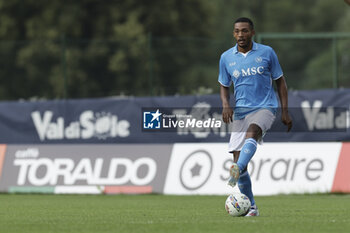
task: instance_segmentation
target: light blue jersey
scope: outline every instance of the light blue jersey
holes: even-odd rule
[[[272,84],[272,80],[276,80],[283,76],[283,73],[276,54],[271,47],[253,42],[252,50],[245,54],[238,52],[237,45],[224,52],[221,56],[220,61],[218,82],[222,85],[228,87],[233,83],[234,87],[235,106],[234,113],[234,119],[242,119],[248,114],[259,109],[266,108],[275,113],[278,106],[277,98]]]

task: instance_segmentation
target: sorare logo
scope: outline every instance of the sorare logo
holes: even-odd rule
[[[158,111],[144,111],[143,114],[143,129],[161,129],[161,125],[162,113],[159,112],[159,109],[156,110]]]

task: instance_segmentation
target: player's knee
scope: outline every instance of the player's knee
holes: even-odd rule
[[[255,124],[251,124],[248,129],[246,135],[245,139],[250,138],[254,138],[256,141],[260,139],[262,135],[262,130],[259,126]]]

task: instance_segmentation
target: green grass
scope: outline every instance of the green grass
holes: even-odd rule
[[[224,206],[225,196],[175,196],[153,195],[38,195],[1,194],[0,199],[0,232],[36,232],[128,232],[191,232],[234,232],[241,233],[276,232],[280,233],[297,232],[319,233],[324,232],[350,232],[350,195],[287,195],[264,197],[255,197],[260,209],[261,216],[252,218],[232,217],[225,212]]]

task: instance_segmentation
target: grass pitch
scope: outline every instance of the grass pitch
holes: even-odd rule
[[[0,232],[36,232],[129,232],[150,232],[154,233],[161,232],[179,232],[183,233],[204,232],[236,232],[240,233],[247,232],[251,233],[266,232],[307,232],[311,233],[332,232],[350,232],[350,195],[287,195],[264,197],[255,197],[262,216],[253,218],[237,217],[232,217],[227,214],[224,207],[226,196],[175,196],[153,195],[37,195],[2,194],[0,198]]]

